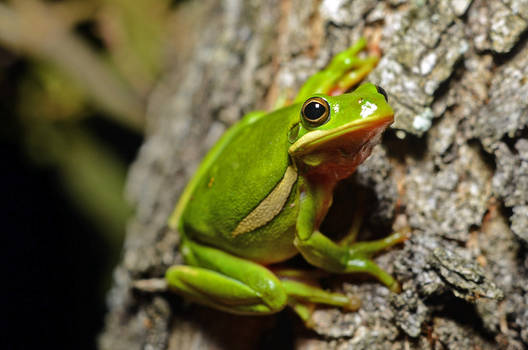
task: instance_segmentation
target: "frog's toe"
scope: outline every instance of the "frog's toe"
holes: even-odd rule
[[[359,297],[355,296],[350,296],[349,298],[349,302],[345,305],[343,305],[343,309],[347,310],[348,311],[356,311],[360,308],[361,304],[361,300]]]
[[[398,283],[395,279],[394,281],[390,286],[386,286],[393,292],[396,293],[400,293],[401,291],[401,287],[400,283]]]

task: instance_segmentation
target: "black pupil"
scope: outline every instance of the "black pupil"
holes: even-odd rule
[[[305,107],[304,112],[306,118],[313,121],[318,119],[324,114],[326,109],[325,108],[321,103],[314,101],[312,101]]]

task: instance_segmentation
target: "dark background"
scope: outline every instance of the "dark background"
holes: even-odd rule
[[[2,224],[1,266],[5,295],[2,299],[2,349],[96,349],[97,336],[102,330],[106,308],[105,299],[111,285],[113,269],[119,260],[127,222],[133,214],[132,206],[126,201],[124,191],[127,169],[133,161],[142,142],[146,118],[146,102],[157,82],[175,63],[182,30],[173,26],[180,1],[160,0],[109,1],[105,0],[23,0],[0,3],[0,153],[2,160],[0,175],[0,217]]]
[[[3,349],[95,349],[96,337],[103,325],[105,309],[105,294],[111,269],[119,253],[110,248],[95,224],[78,208],[65,188],[55,167],[35,164],[28,156],[24,146],[24,128],[21,124],[15,109],[20,97],[17,93],[18,82],[28,73],[28,61],[3,49],[0,53],[1,70],[0,91],[0,112],[2,116],[2,129],[0,141],[0,153],[3,165],[0,174],[0,208],[2,227],[2,274],[7,294],[3,299],[2,312],[5,324],[4,329],[6,338],[2,345]],[[82,121],[82,126],[104,142],[126,163],[131,163],[141,142],[142,136],[107,120],[104,115],[94,114]]]

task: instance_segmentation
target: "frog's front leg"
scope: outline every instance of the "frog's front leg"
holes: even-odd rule
[[[349,48],[335,56],[326,68],[311,76],[303,85],[295,98],[295,102],[302,102],[316,93],[321,93],[329,95],[338,95],[345,92],[360,82],[377,64],[379,60],[379,56],[373,55],[361,58],[357,55],[366,48],[367,43],[365,38],[361,38]]]
[[[166,273],[166,279],[169,289],[181,294],[198,303],[233,313],[244,314],[268,314],[278,312],[287,305],[287,296],[286,291],[281,282],[271,271],[261,265],[232,255],[223,251],[184,239],[181,250],[185,260],[190,266],[178,265],[170,267]]]
[[[294,243],[306,260],[315,266],[334,273],[352,273],[359,272],[371,274],[388,287],[391,291],[398,292],[400,288],[399,284],[393,277],[378,266],[371,258],[374,253],[405,240],[405,236],[397,233],[377,241],[355,243],[351,245],[338,245],[319,231],[319,226],[331,203],[331,198],[325,198],[333,193],[329,189],[306,186],[300,200],[300,212],[297,222],[297,235]]]

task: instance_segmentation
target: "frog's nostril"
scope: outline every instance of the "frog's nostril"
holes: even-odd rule
[[[387,103],[388,101],[388,96],[385,90],[381,87],[377,85],[376,84],[376,88],[378,92],[379,93],[383,95],[386,101]]]

